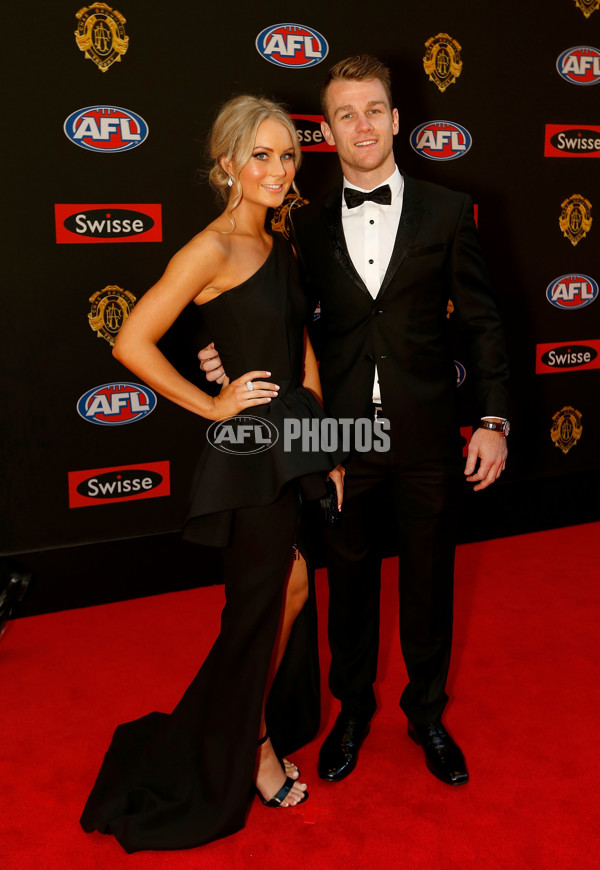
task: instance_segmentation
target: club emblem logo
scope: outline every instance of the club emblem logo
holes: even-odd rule
[[[96,292],[90,297],[91,309],[88,318],[91,329],[96,332],[98,338],[103,338],[113,347],[121,327],[129,315],[136,302],[136,297],[131,293],[115,285],[108,285],[102,290]]]
[[[571,406],[565,406],[552,417],[553,421],[550,433],[552,440],[557,447],[566,455],[570,450],[579,440],[582,434],[582,414]]]
[[[106,72],[114,62],[120,62],[122,57],[127,51],[129,44],[129,38],[126,33],[124,26],[126,19],[121,13],[104,3],[98,3],[88,7],[84,7],[76,13],[78,25],[75,35],[77,46],[85,53],[85,57],[92,60],[102,72]]]
[[[575,246],[584,238],[590,230],[592,225],[591,204],[588,200],[579,194],[575,194],[565,200],[561,204],[561,213],[559,219],[559,225],[565,237]]]
[[[458,42],[445,33],[440,33],[425,42],[426,53],[423,61],[424,69],[430,80],[434,82],[440,91],[444,92],[446,88],[457,80],[461,73],[463,64],[460,55],[461,47]]]
[[[588,18],[598,9],[600,8],[600,0],[574,0],[575,4],[582,12],[585,17]]]

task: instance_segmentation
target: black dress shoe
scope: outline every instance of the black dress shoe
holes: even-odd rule
[[[320,778],[332,782],[337,782],[348,776],[354,769],[357,763],[360,746],[369,732],[370,724],[368,719],[353,717],[340,713],[330,733],[324,742],[319,753],[318,772]]]
[[[415,742],[423,748],[427,767],[439,780],[451,785],[459,785],[467,783],[469,778],[463,753],[446,730],[440,720],[424,725],[417,725],[409,723],[408,734]]]

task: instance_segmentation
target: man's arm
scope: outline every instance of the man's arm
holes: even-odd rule
[[[494,302],[474,220],[471,199],[466,197],[458,224],[452,254],[452,282],[454,307],[459,326],[469,349],[476,398],[482,417],[500,422],[508,416],[508,363],[503,331],[499,315]],[[507,440],[502,433],[478,427],[474,432],[469,445],[464,473],[468,482],[475,483],[474,491],[485,489],[499,477],[505,467],[507,455]]]

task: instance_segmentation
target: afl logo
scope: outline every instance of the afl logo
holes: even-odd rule
[[[464,155],[470,149],[472,142],[471,134],[465,128],[458,124],[441,120],[437,120],[424,123],[411,132],[410,139],[411,147],[420,155],[429,159],[443,161],[455,159]]]
[[[558,278],[547,287],[546,294],[548,301],[555,307],[568,310],[585,307],[592,303],[598,295],[598,283],[590,277],[585,275],[563,275]]]
[[[112,153],[130,150],[142,144],[148,136],[149,128],[143,118],[130,110],[112,106],[92,106],[73,112],[64,123],[64,134],[75,144],[87,150]]]
[[[466,370],[463,364],[455,360],[456,375],[457,381],[456,379],[456,384],[457,388],[461,386],[464,382],[466,378]]]
[[[261,31],[257,37],[255,44],[258,51],[264,59],[279,66],[299,69],[313,66],[324,60],[328,53],[329,47],[327,42],[321,34],[309,27],[302,25],[285,23],[270,26]]]
[[[558,58],[556,64],[557,70],[563,79],[577,85],[592,85],[600,82],[600,51],[596,48],[588,46],[577,46],[565,50]]]
[[[91,423],[109,426],[129,424],[143,418],[153,411],[157,403],[157,398],[153,391],[147,387],[134,383],[110,383],[93,388],[80,397],[77,404],[77,411],[81,417]]]
[[[277,428],[267,420],[249,415],[239,415],[220,421],[216,421],[208,428],[206,436],[210,444],[222,452],[230,454],[249,455],[263,452],[271,448],[277,442],[279,435]]]

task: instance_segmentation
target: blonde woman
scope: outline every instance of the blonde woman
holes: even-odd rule
[[[320,497],[328,474],[334,479],[341,505],[343,472],[329,453],[284,449],[285,420],[314,420],[322,415],[317,364],[305,330],[306,307],[292,250],[283,237],[267,229],[267,215],[281,205],[293,182],[301,157],[293,124],[279,103],[244,95],[228,102],[219,113],[211,135],[212,182],[227,203],[223,212],[174,256],[163,275],[138,304],[121,330],[114,352],[117,359],[164,396],[202,418],[215,422],[252,414],[276,429],[279,437],[271,449],[232,455],[204,440],[185,535],[192,540],[221,547],[226,597],[219,637],[190,687],[172,714],[154,713],[118,727],[81,819],[84,829],[112,833],[126,850],[189,848],[232,833],[243,826],[253,783],[266,806],[288,808],[304,801],[309,794],[296,766],[279,754],[287,747],[296,748],[312,737],[318,725],[318,681],[306,658],[306,632],[298,618],[309,595],[306,563],[297,553],[301,489]],[[158,349],[157,342],[191,301],[199,306],[229,375],[217,397],[212,397],[181,376]],[[309,687],[304,701],[301,687]]]

